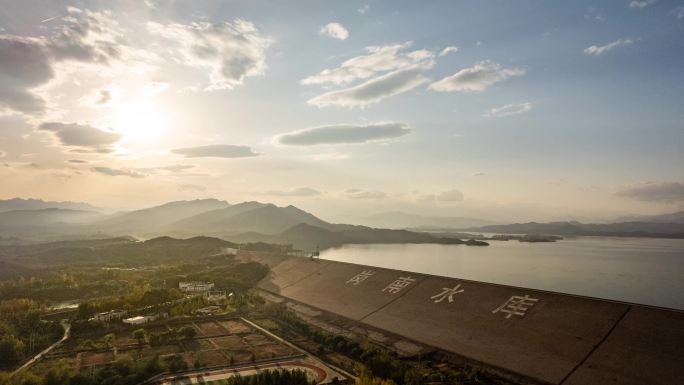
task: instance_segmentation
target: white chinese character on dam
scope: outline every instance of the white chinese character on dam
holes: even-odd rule
[[[459,293],[464,292],[464,289],[460,289],[461,285],[459,284],[452,288],[443,288],[443,291],[435,295],[430,297],[434,303],[439,303],[446,299],[447,299],[450,304],[454,301],[453,296]]]
[[[399,292],[404,288],[408,286],[412,283],[415,282],[415,278],[409,277],[400,277],[382,290],[384,292],[388,292],[394,294],[395,294]]]
[[[371,270],[365,270],[350,279],[345,283],[348,284],[357,285],[363,282],[370,277],[375,274],[375,272]]]
[[[535,305],[539,300],[531,297],[528,295],[523,296],[512,296],[502,305],[498,308],[492,311],[493,314],[500,312],[507,313],[506,318],[510,318],[514,315],[520,316],[524,316],[527,310]]]

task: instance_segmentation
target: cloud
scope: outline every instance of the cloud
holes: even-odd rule
[[[141,172],[148,174],[155,174],[161,172],[179,173],[196,167],[193,165],[186,165],[178,164],[176,165],[163,166],[151,167],[142,167],[134,168],[133,170]]]
[[[0,150],[0,158],[2,158],[6,156],[8,154],[4,151]]]
[[[368,79],[382,72],[418,67],[423,68],[429,68],[433,66],[435,56],[433,52],[428,50],[417,50],[406,52],[404,51],[413,44],[410,42],[402,44],[398,44],[383,46],[373,46],[365,48],[368,54],[354,57],[343,62],[338,68],[326,69],[315,75],[310,76],[302,80],[302,84],[309,85],[324,84],[345,85],[360,79]]]
[[[253,151],[250,147],[246,146],[222,144],[223,145],[210,145],[193,147],[181,148],[171,150],[172,153],[185,156],[187,158],[206,157],[229,158],[242,158],[259,156],[260,154]]]
[[[76,164],[85,164],[89,163],[88,161],[79,159],[70,159],[66,161],[67,163]]]
[[[359,199],[378,200],[387,198],[387,194],[381,191],[375,190],[366,190],[354,189],[350,189],[345,191],[345,195],[351,199]]]
[[[531,111],[533,107],[533,102],[524,102],[526,103],[514,104],[507,104],[499,107],[493,108],[482,116],[489,117],[502,117],[522,114]]]
[[[585,48],[583,52],[588,55],[593,55],[597,56],[612,50],[618,47],[631,45],[634,41],[629,38],[621,38],[617,40],[602,46],[593,45],[589,47]]]
[[[629,3],[629,8],[637,9],[641,9],[653,4],[658,0],[634,0]]]
[[[71,147],[76,147],[85,152],[106,153],[114,151],[113,145],[121,139],[122,135],[118,133],[110,131],[104,131],[88,124],[52,122],[46,122],[39,125],[38,129],[51,132],[61,145]]]
[[[684,183],[678,182],[648,182],[626,187],[617,192],[617,195],[632,198],[637,200],[653,202],[664,202],[669,203],[680,202],[684,202]]]
[[[362,15],[366,14],[369,10],[369,8],[370,8],[368,4],[364,4],[364,5],[357,9],[358,13]]]
[[[322,27],[319,33],[320,35],[330,37],[336,39],[342,40],[346,40],[349,35],[349,31],[341,24],[336,22],[332,22]]]
[[[470,175],[474,177],[486,176],[486,173],[482,172],[475,172]]]
[[[182,184],[178,186],[178,190],[181,191],[206,191],[206,187],[192,184]]]
[[[435,91],[444,92],[482,92],[495,83],[514,77],[523,76],[526,70],[519,68],[505,68],[499,64],[489,61],[481,61],[470,67],[461,70],[450,76],[444,78],[431,84],[429,88]]]
[[[124,169],[118,169],[107,167],[101,166],[91,168],[91,171],[102,174],[110,176],[125,176],[133,178],[143,178],[147,175],[132,170]]]
[[[301,197],[321,195],[321,192],[315,189],[307,187],[300,187],[302,188],[297,188],[289,190],[271,190],[264,193],[267,195],[271,195],[285,197]]]
[[[684,19],[684,5],[681,5],[672,10],[671,13],[679,20]]]
[[[370,104],[376,103],[386,98],[411,90],[428,81],[428,79],[421,75],[420,70],[416,68],[393,71],[392,72],[367,81],[359,85],[344,89],[327,92],[308,100],[307,103],[320,107],[332,106],[351,107],[364,107]]]
[[[436,197],[438,201],[447,202],[459,202],[464,200],[464,196],[462,192],[456,189],[452,189],[438,194]]]
[[[231,89],[237,85],[243,84],[245,78],[264,74],[266,67],[265,58],[267,49],[271,43],[271,39],[262,36],[254,24],[248,21],[237,19],[231,22],[227,21],[219,23],[197,22],[189,24],[161,24],[153,22],[147,22],[148,31],[166,38],[181,45],[182,60],[186,65],[202,68],[210,68],[209,85],[208,89]]]
[[[454,46],[448,46],[441,50],[438,56],[443,57],[441,56],[445,56],[451,53],[454,53],[458,52],[458,47]]]
[[[387,123],[376,123],[365,125],[360,125],[344,124],[314,127],[280,135],[276,138],[277,142],[284,145],[301,146],[309,146],[323,144],[343,144],[364,143],[395,138],[408,134],[411,130],[406,124],[402,123],[389,122]]]
[[[35,93],[34,89],[46,84],[56,76],[54,67],[57,63],[66,61],[100,65],[107,65],[114,61],[125,58],[129,51],[124,42],[124,34],[108,12],[95,12],[69,7],[67,16],[60,18],[61,24],[52,36],[24,37],[13,35],[0,35],[0,103],[0,109],[7,109],[27,114],[41,114],[47,107],[45,100]]]

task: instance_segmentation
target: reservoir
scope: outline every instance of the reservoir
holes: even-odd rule
[[[515,241],[489,241],[490,247],[473,247],[462,245],[416,244],[353,244],[321,251],[321,258],[435,275],[559,292],[684,310],[684,239],[627,238],[599,237],[575,237],[552,243],[526,243]]]

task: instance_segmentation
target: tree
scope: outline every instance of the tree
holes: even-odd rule
[[[7,335],[0,337],[0,366],[11,366],[17,363],[23,359],[25,352],[25,344],[19,339],[13,335]]]
[[[146,336],[146,332],[145,330],[141,328],[142,329],[138,329],[133,332],[133,337],[137,340],[139,345],[143,345],[145,341]]]
[[[196,336],[197,332],[192,326],[183,326],[179,331],[180,334],[187,340],[193,339]]]
[[[113,333],[109,333],[103,337],[103,341],[106,346],[111,349],[113,349],[114,346],[116,341],[116,337]]]

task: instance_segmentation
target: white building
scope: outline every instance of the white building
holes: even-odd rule
[[[129,318],[123,320],[124,323],[132,325],[138,325],[146,323],[149,321],[148,317],[144,316],[137,316]]]
[[[214,287],[214,283],[210,282],[197,282],[194,281],[190,282],[179,282],[179,290],[186,292],[201,293],[211,291]]]
[[[91,319],[91,320],[104,322],[109,322],[109,321],[121,319],[122,317],[126,315],[126,311],[122,310],[110,310],[112,311],[98,313],[94,315]]]

